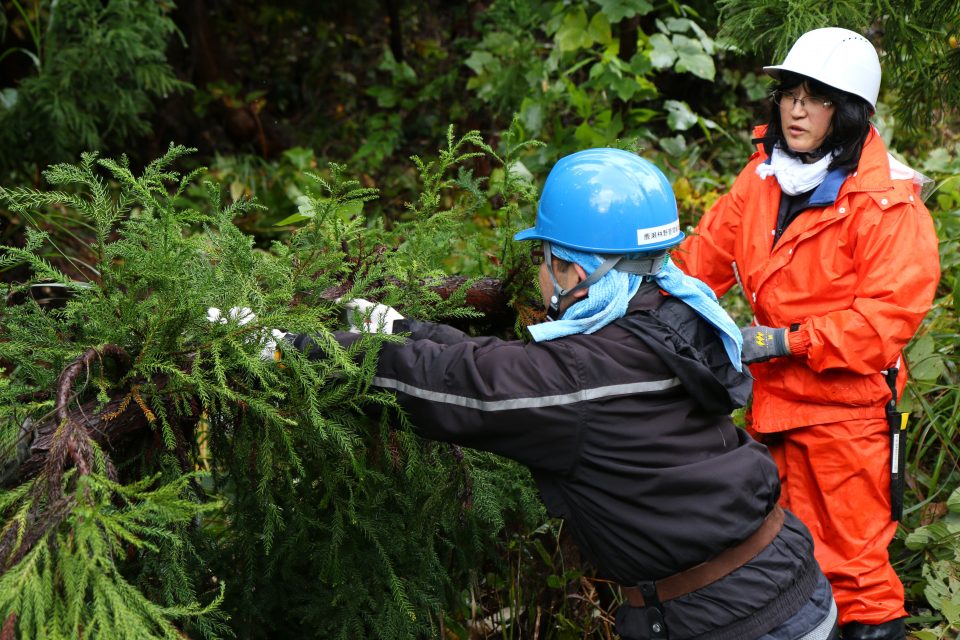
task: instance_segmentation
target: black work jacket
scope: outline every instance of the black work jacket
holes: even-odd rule
[[[627,585],[663,578],[709,559],[751,535],[775,504],[780,490],[776,467],[765,448],[732,424],[728,412],[747,401],[751,379],[732,368],[715,330],[682,302],[645,283],[622,319],[589,335],[579,334],[538,343],[471,337],[449,326],[402,320],[411,337],[405,344],[383,344],[373,385],[394,391],[422,436],[502,454],[530,467],[550,514],[564,518],[579,548],[602,577]],[[791,513],[779,537],[751,562],[705,588],[665,603],[664,612],[671,639],[742,640],[760,636],[789,617],[810,597],[818,575],[808,531]],[[631,632],[630,612],[620,611],[618,630],[626,637],[644,637]]]

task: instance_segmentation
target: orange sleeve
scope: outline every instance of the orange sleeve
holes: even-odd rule
[[[741,172],[730,191],[719,198],[715,204],[705,213],[692,233],[671,255],[675,263],[687,274],[703,281],[720,297],[730,289],[737,281],[733,266],[735,242],[740,230],[740,220],[743,210],[744,195],[741,187],[743,172]]]
[[[894,205],[882,212],[875,203],[871,203],[877,210],[866,216],[857,231],[856,261],[858,281],[851,307],[807,318],[798,330],[805,335],[790,339],[790,350],[798,355],[805,355],[808,366],[817,372],[840,368],[866,374],[884,369],[896,360],[899,353],[914,335],[932,304],[940,274],[937,236],[930,216],[924,205],[918,200]]]

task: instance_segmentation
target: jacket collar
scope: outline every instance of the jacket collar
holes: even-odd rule
[[[812,206],[825,206],[835,204],[841,187],[849,175],[849,170],[837,168],[829,172],[823,181],[816,188],[810,198],[808,204]]]
[[[815,190],[811,196],[809,204],[816,206],[826,206],[835,203],[841,192],[882,191],[892,189],[893,185],[890,176],[890,168],[886,148],[876,128],[871,125],[870,130],[865,141],[856,171],[852,173],[846,170],[836,169],[829,172],[824,180]],[[753,139],[764,137],[767,129],[766,124],[753,128]],[[763,149],[761,142],[757,146],[760,162],[770,162],[769,158]]]

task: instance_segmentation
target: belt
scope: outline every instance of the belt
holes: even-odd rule
[[[756,531],[736,546],[728,548],[710,560],[655,582],[655,597],[645,598],[640,586],[621,587],[622,593],[629,604],[634,607],[644,607],[649,605],[657,605],[654,600],[665,601],[673,599],[700,589],[720,579],[750,561],[774,539],[781,529],[784,521],[784,510],[777,504]]]

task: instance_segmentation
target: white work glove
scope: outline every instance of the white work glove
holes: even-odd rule
[[[243,326],[251,321],[257,318],[250,308],[244,307],[234,307],[229,310],[225,317],[219,308],[213,307],[209,307],[207,311],[207,320],[212,323],[226,324],[229,320],[233,320],[237,322],[239,326]]]
[[[349,332],[354,333],[368,332],[373,333],[384,333],[391,334],[393,330],[393,322],[404,317],[391,307],[359,298],[347,301],[344,305],[346,312],[346,319],[350,327]]]
[[[251,309],[246,307],[232,307],[224,317],[220,309],[215,307],[210,307],[207,311],[207,320],[212,323],[226,324],[229,320],[236,321],[239,326],[243,326],[257,318]],[[263,347],[260,354],[260,358],[265,361],[272,361],[276,359],[277,341],[282,339],[287,333],[277,329],[272,329],[268,335],[260,334],[265,338],[262,343]],[[256,339],[256,335],[251,333],[251,338]]]

